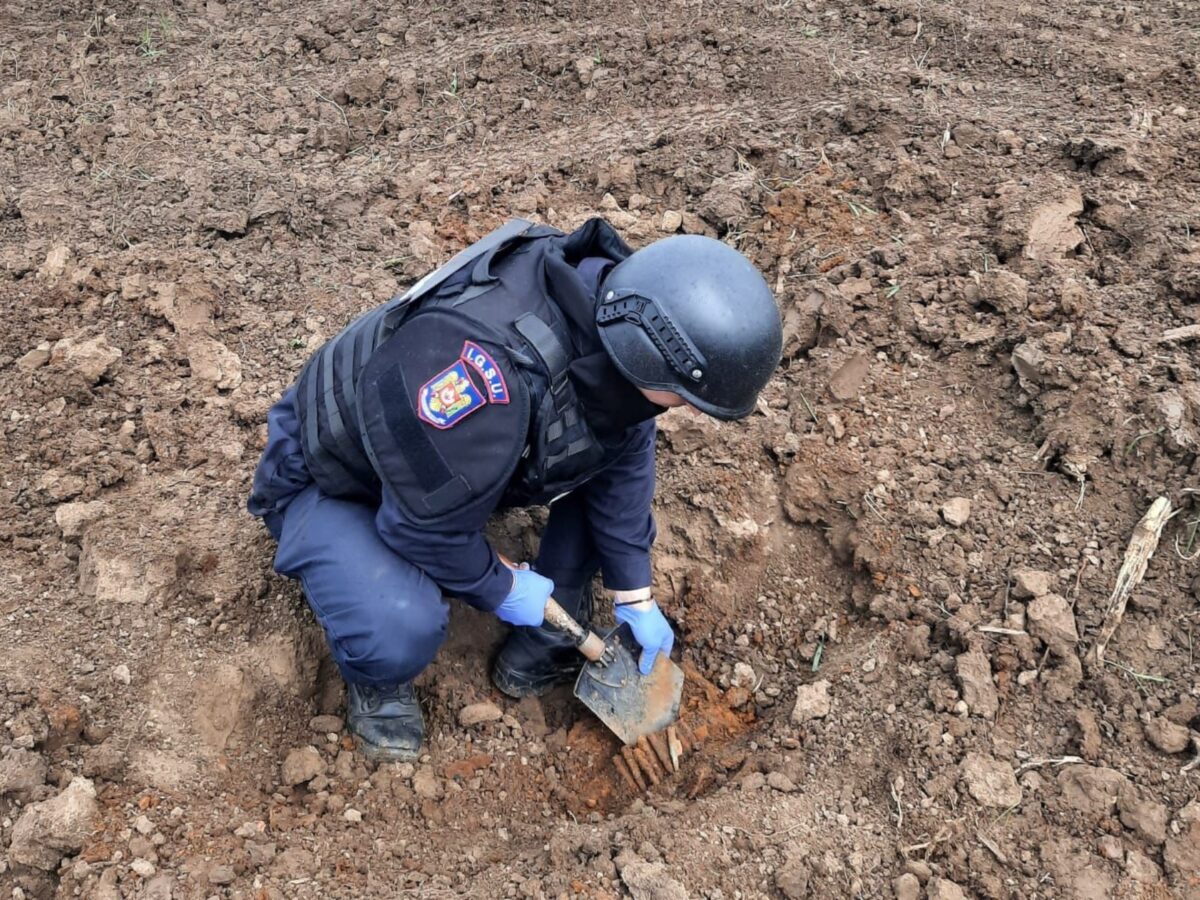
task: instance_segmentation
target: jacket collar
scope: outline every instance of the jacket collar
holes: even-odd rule
[[[593,260],[604,259],[616,264],[631,255],[632,250],[606,221],[594,217],[571,233],[555,241],[545,258],[546,285],[550,295],[570,323],[575,354],[569,372],[578,397],[585,410],[588,422],[601,440],[617,437],[634,425],[657,416],[665,409],[652,403],[614,367],[600,339],[595,319],[595,310],[603,279],[610,267]]]

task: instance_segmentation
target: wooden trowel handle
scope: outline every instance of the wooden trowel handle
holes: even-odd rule
[[[582,654],[591,661],[601,661],[607,650],[605,642],[596,634],[584,628],[550,596],[544,608],[544,616],[546,623],[568,635]],[[497,554],[502,563],[512,569],[516,569],[516,564],[502,554]]]
[[[548,624],[570,636],[579,651],[591,661],[599,661],[605,653],[606,645],[598,635],[584,628],[551,597],[547,601],[544,612],[545,620]]]

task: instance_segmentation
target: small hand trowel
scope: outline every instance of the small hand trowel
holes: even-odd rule
[[[641,676],[637,660],[641,650],[627,624],[620,625],[603,638],[584,628],[551,597],[545,607],[545,622],[568,635],[587,660],[575,683],[574,693],[625,745],[634,745],[640,737],[651,735],[668,727],[678,719],[684,675],[682,670],[665,655],[659,654],[649,675]]]

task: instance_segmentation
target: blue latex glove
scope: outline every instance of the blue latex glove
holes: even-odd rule
[[[616,620],[622,624],[629,624],[635,638],[643,649],[639,662],[639,669],[642,675],[649,675],[659,653],[669,656],[673,647],[674,635],[670,625],[654,600],[649,600],[641,603],[616,606],[614,612]]]
[[[540,626],[543,622],[546,602],[553,594],[554,584],[551,580],[529,569],[526,563],[520,567],[512,569],[513,583],[511,590],[502,603],[496,608],[495,613],[501,620],[516,626]]]

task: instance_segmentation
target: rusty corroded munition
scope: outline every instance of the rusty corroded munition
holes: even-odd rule
[[[612,761],[618,772],[626,782],[629,788],[634,791],[638,791],[639,787],[628,765],[623,757],[618,753],[612,757]]]
[[[651,759],[649,754],[640,746],[635,746],[632,750],[633,754],[639,765],[645,778],[650,781],[652,786],[656,786],[661,780],[656,767]]]
[[[630,772],[640,791],[645,791],[649,789],[649,786],[641,771],[641,768],[635,756],[631,747],[623,746],[620,751],[620,755]]]
[[[667,743],[667,739],[663,733],[660,732],[647,736],[647,741],[654,752],[655,756],[662,766],[664,771],[669,774],[677,771],[677,767],[672,760]]]
[[[669,733],[658,733],[641,737],[634,745],[621,747],[620,751],[612,757],[613,764],[623,781],[634,791],[644,792],[657,785],[679,770],[679,759],[683,751],[682,743],[671,728]]]

